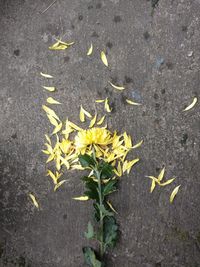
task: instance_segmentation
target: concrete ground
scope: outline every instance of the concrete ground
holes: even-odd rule
[[[44,141],[44,134],[50,132],[51,127],[41,107],[48,94],[42,88],[46,80],[39,75],[40,71],[52,74],[58,90],[53,95],[64,104],[55,108],[60,116],[78,123],[78,112],[80,104],[94,112],[94,99],[108,96],[112,101],[113,110],[108,120],[108,124],[111,129],[125,130],[134,137],[135,142],[144,139],[143,147],[132,152],[133,158],[139,156],[141,161],[132,171],[130,175],[122,178],[119,191],[113,197],[113,203],[118,211],[117,219],[120,225],[121,237],[116,248],[109,253],[108,267],[200,267],[200,165],[199,161],[200,119],[199,104],[187,112],[182,112],[195,96],[199,97],[200,83],[200,0],[161,0],[157,1],[137,0],[57,0],[46,12],[42,13],[50,4],[52,0],[1,0],[0,11],[0,71],[0,126],[0,266],[45,267],[84,267],[81,247],[87,243],[83,234],[90,218],[92,207],[87,204],[73,201],[71,197],[81,194],[83,190],[79,172],[69,172],[64,175],[69,181],[54,194],[51,180],[45,176],[45,156],[41,151]],[[174,184],[161,188],[156,188],[153,194],[149,194],[150,182],[144,175],[157,175],[162,166],[166,166],[166,178],[176,177]],[[49,51],[48,48],[59,36],[68,41],[75,41],[75,45],[65,51]],[[128,90],[121,93],[109,87],[107,81],[111,79],[119,84],[124,84]],[[34,207],[27,196],[32,191],[42,206],[40,212]],[[169,204],[169,196],[173,188],[180,183],[181,187],[173,204]],[[100,50],[106,50],[110,68],[105,67],[99,59]],[[142,102],[142,107],[129,106],[125,102],[126,97]],[[86,52],[92,41],[94,48],[93,57],[87,57]],[[158,2],[153,11],[151,5]]]

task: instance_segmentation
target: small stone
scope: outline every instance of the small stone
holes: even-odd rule
[[[189,51],[188,53],[188,57],[192,57],[193,55],[193,51]]]

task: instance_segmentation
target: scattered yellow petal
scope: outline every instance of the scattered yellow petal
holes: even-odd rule
[[[162,181],[162,180],[164,176],[165,170],[165,166],[161,171],[159,175],[158,176],[158,180],[159,182]]]
[[[49,151],[45,150],[42,150],[43,153],[49,155],[50,154]]]
[[[132,147],[132,149],[133,149],[137,148],[141,146],[143,142],[143,140],[141,140],[141,141]]]
[[[60,121],[59,117],[57,116],[53,110],[48,107],[44,105],[42,105],[42,107],[45,112],[53,117],[59,121]]]
[[[97,103],[102,103],[106,101],[106,99],[99,99],[94,101]]]
[[[64,183],[68,180],[63,180],[61,181],[55,185],[54,190],[54,192]]]
[[[97,123],[97,125],[101,125],[103,123],[106,116],[105,114],[102,118],[101,117]]]
[[[178,192],[181,185],[180,185],[176,187],[175,187],[170,196],[170,203],[172,203],[175,197]]]
[[[139,158],[135,159],[127,163],[127,168],[128,166],[127,170],[127,174],[129,174],[131,170],[131,169],[133,166],[134,165],[139,161]]]
[[[69,42],[69,43],[59,40],[61,39],[56,39],[59,43],[67,46],[70,46],[74,44],[74,42]]]
[[[108,67],[108,63],[106,55],[104,51],[101,51],[101,59],[104,64],[104,65]]]
[[[130,134],[129,137],[126,132],[124,132],[123,137],[124,137],[125,147],[128,149],[132,148],[132,142]]]
[[[70,164],[69,163],[66,159],[61,156],[60,157],[61,162],[67,167],[65,168],[69,169],[70,168]]]
[[[126,102],[131,105],[137,105],[138,106],[142,104],[140,103],[138,103],[128,99],[126,99]]]
[[[51,154],[47,160],[46,163],[48,163],[54,159],[55,155],[53,154]]]
[[[107,201],[107,203],[111,210],[117,214],[118,214],[117,211],[116,211],[111,203],[112,202]]]
[[[49,119],[49,120],[53,126],[54,125],[56,128],[58,125],[58,123],[56,119],[50,115],[47,114],[47,116]]]
[[[92,54],[93,50],[93,45],[92,43],[89,49],[88,48],[87,56],[90,56]]]
[[[183,111],[187,111],[193,108],[197,102],[198,101],[197,97],[194,97],[194,98],[191,104],[184,109]]]
[[[150,190],[151,193],[154,191],[156,184],[155,180],[153,178]]]
[[[86,169],[82,167],[82,166],[78,164],[73,164],[75,165],[71,165],[71,169],[78,170],[83,170]]]
[[[89,127],[90,128],[91,128],[95,125],[97,117],[97,114],[95,114],[95,115],[91,121]]]
[[[92,115],[82,107],[82,104],[80,108],[80,113],[79,118],[80,116],[80,121],[83,122],[85,121],[85,115],[90,118],[92,118]]]
[[[51,97],[48,97],[47,100],[48,103],[51,104],[61,104],[61,103]]]
[[[36,208],[39,209],[39,205],[34,195],[30,193],[29,192],[29,196],[31,199]]]
[[[45,137],[48,143],[51,145],[51,141],[48,135],[46,134],[45,133]]]
[[[53,76],[51,76],[51,75],[40,72],[40,75],[46,78],[53,78]],[[46,89],[46,88],[45,87],[45,89]]]
[[[64,50],[68,48],[70,46],[74,44],[74,42],[68,43],[64,42],[60,40],[56,39],[57,41],[57,42],[48,48],[51,50]]]
[[[158,184],[161,186],[165,186],[170,184],[176,179],[174,178],[167,180],[166,182]]]
[[[42,86],[42,87],[48,91],[53,92],[57,89],[54,87]]]
[[[55,127],[53,132],[52,135],[58,133],[62,128],[62,122]]]
[[[105,106],[105,110],[110,113],[112,110],[109,105],[109,101],[108,98],[106,98],[104,108]]]
[[[126,88],[122,86],[117,86],[113,84],[113,83],[109,81],[109,84],[114,88],[118,90],[124,90]]]
[[[81,128],[75,124],[70,121],[67,121],[68,125],[72,128],[78,131],[81,131],[83,129]]]
[[[74,200],[85,201],[89,200],[89,197],[87,196],[82,196],[78,197],[75,197],[73,198]]]
[[[55,185],[59,182],[57,182],[58,180],[58,178],[56,176],[51,170],[47,170],[47,176],[50,176],[52,179]]]

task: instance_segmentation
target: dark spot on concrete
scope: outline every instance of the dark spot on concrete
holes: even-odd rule
[[[148,31],[145,31],[143,34],[144,39],[147,40],[150,38],[150,35]]]
[[[17,133],[15,133],[12,135],[11,136],[12,139],[16,139],[17,137]]]
[[[166,62],[166,65],[169,70],[172,70],[174,66],[172,62]]]
[[[121,97],[121,99],[122,103],[127,104],[126,100],[127,98],[122,92]]]
[[[160,105],[161,104],[157,103],[155,105],[155,109],[157,112],[160,108]]]
[[[200,244],[200,233],[199,231],[196,237],[197,240]]]
[[[159,263],[161,262],[157,263],[156,262],[155,267],[161,267],[161,263]]]
[[[95,37],[98,38],[100,36],[94,31],[91,36],[91,37]]]
[[[114,16],[113,22],[114,21],[116,23],[121,22],[121,17],[118,15]]]
[[[20,51],[21,50],[18,49],[14,50],[13,54],[16,56],[19,56],[20,55]]]
[[[26,259],[22,256],[20,256],[18,260],[18,263],[19,267],[25,267],[26,265]]]
[[[99,2],[96,6],[96,9],[100,9],[102,6],[101,2],[100,4]]]
[[[71,28],[74,29],[75,28],[74,24],[71,24]]]
[[[2,256],[4,251],[3,246],[0,242],[0,259]]]
[[[83,16],[81,15],[79,15],[78,18],[81,22],[83,20]]]
[[[188,139],[188,134],[186,133],[184,133],[180,142],[182,144],[180,145],[185,145]]]
[[[146,112],[144,110],[142,113],[143,118],[144,117],[146,116]]]
[[[70,58],[69,56],[65,56],[64,59],[65,64],[67,62],[69,62]]]
[[[98,90],[97,93],[99,97],[102,97],[102,91]]]
[[[93,5],[89,5],[88,7],[88,11],[89,10],[93,9]]]
[[[158,167],[156,167],[156,172],[160,172],[161,169]]]
[[[175,227],[174,226],[173,231],[176,235],[179,240],[183,241],[187,241],[189,238],[189,232],[178,228],[179,227]]]
[[[115,84],[116,82],[117,84],[118,80],[117,76],[113,76],[115,77],[111,77],[111,82]]]
[[[165,89],[162,89],[161,92],[163,94],[165,94],[166,90],[165,92]]]
[[[156,101],[159,97],[157,93],[154,93],[154,98]]]
[[[159,0],[151,0],[151,4],[153,8],[156,8],[158,6]]]
[[[67,214],[64,214],[63,217],[64,220],[67,219]]]
[[[183,25],[181,28],[181,29],[183,32],[187,32],[188,28],[187,26]]]
[[[159,125],[160,121],[160,118],[159,120],[158,118],[154,120],[154,123],[157,125]]]
[[[110,50],[113,46],[113,45],[109,40],[106,44],[106,45]]]
[[[86,79],[84,78],[86,77],[82,76],[79,78],[83,81]]]
[[[116,111],[115,104],[116,103],[112,102],[110,103],[110,107],[112,111],[112,113],[115,113]]]
[[[125,76],[124,79],[124,83],[128,84],[133,82],[133,79],[127,76]]]

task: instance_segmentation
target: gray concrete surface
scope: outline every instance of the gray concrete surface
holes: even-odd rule
[[[195,95],[199,96],[200,82],[199,68],[200,52],[200,0],[160,0],[152,15],[151,1],[141,0],[59,0],[43,14],[39,14],[52,2],[48,0],[0,0],[0,63],[1,67],[0,90],[0,186],[0,266],[53,267],[84,267],[81,247],[87,243],[83,235],[92,209],[86,204],[74,202],[71,198],[82,193],[82,186],[79,180],[80,173],[68,172],[65,177],[70,181],[54,194],[52,184],[45,174],[45,157],[41,152],[44,140],[44,134],[50,130],[50,126],[41,108],[48,94],[41,89],[44,79],[39,75],[40,71],[51,73],[58,88],[54,96],[64,104],[56,109],[63,119],[67,116],[78,123],[78,108],[81,103],[94,110],[93,100],[100,97],[110,96],[114,110],[109,119],[109,127],[128,131],[137,140],[144,139],[144,145],[131,155],[140,157],[141,161],[128,176],[122,179],[119,192],[113,196],[113,202],[119,213],[117,219],[121,227],[121,237],[116,249],[109,253],[108,267],[200,267],[200,185],[199,142],[200,136],[199,105],[187,113],[182,112],[183,108],[190,103]],[[164,164],[167,169],[167,177],[176,176],[176,181],[173,186],[155,190],[153,194],[149,194],[150,182],[144,175],[156,175]],[[77,43],[68,50],[61,52],[52,52],[47,49],[57,36],[64,40],[73,40]],[[108,78],[124,84],[129,90],[120,94],[107,86]],[[41,204],[42,210],[38,212],[32,205],[27,196],[28,192],[34,192]],[[174,186],[179,184],[183,185],[173,205],[169,205],[169,196]],[[144,104],[140,107],[128,107],[124,102],[125,96],[133,97]],[[99,51],[106,50],[110,66],[107,70],[99,60]],[[95,45],[95,55],[89,59],[85,54],[91,42]]]

